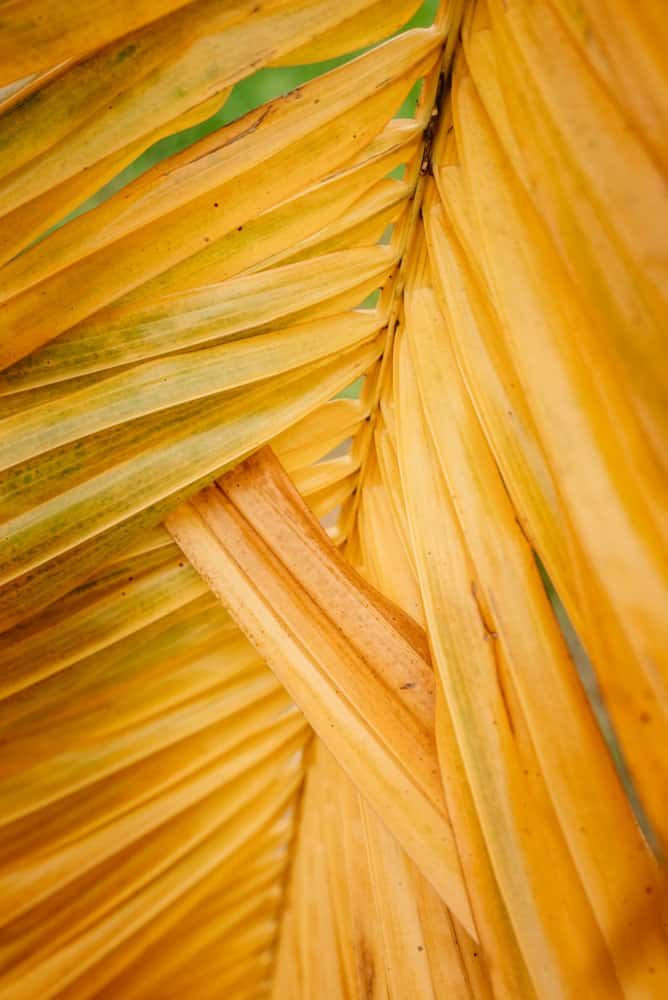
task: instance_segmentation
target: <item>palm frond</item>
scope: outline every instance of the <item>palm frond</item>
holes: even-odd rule
[[[100,1],[0,0],[0,728],[5,752],[0,770],[0,994],[10,999],[115,997],[432,998],[662,997],[668,994],[668,944],[665,931],[668,758],[666,477],[665,252],[668,85],[665,67],[666,19],[654,0],[449,0],[429,27],[400,30],[418,9],[418,0]],[[258,68],[273,73],[301,63],[305,82],[232,120],[226,98]],[[156,163],[154,143],[173,134],[172,155]],[[587,653],[574,660],[573,626]]]

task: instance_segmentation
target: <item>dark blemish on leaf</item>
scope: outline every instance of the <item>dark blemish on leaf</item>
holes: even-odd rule
[[[358,952],[359,970],[361,974],[363,989],[362,995],[367,998],[373,997],[375,981],[375,968],[373,955],[366,941],[361,940],[359,946]]]
[[[400,686],[400,690],[404,690],[413,689],[417,686],[415,682],[408,682]]]
[[[116,58],[116,62],[120,63],[124,61],[136,51],[136,45],[131,44],[124,47],[118,54]]]

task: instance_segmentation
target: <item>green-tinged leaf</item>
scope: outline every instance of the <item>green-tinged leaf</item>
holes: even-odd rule
[[[0,355],[3,367],[144,282],[196,253],[207,242],[215,240],[353,158],[386,125],[405,91],[433,64],[441,39],[441,33],[433,29],[403,35],[248,116],[172,159],[168,172],[157,166],[97,209],[79,217],[0,270],[0,279],[7,302],[3,312],[5,338]]]
[[[42,608],[90,575],[101,564],[140,536],[143,531],[159,522],[169,509],[226,468],[317,407],[367,369],[379,354],[382,346],[375,342],[347,353],[340,358],[267,381],[228,400],[224,405],[201,400],[123,425],[48,453],[43,459],[13,468],[5,479],[3,495],[5,554],[3,569],[5,585],[0,592],[1,619],[5,628]]]

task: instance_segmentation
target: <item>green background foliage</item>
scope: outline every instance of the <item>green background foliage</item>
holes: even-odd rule
[[[328,61],[306,65],[262,69],[241,81],[235,86],[224,105],[213,115],[201,123],[162,139],[151,146],[103,187],[62,220],[54,229],[104,201],[125,185],[165,158],[181,151],[209,134],[269,100],[286,93],[298,86],[356,57],[366,50],[362,49]],[[426,0],[416,14],[401,30],[427,26],[433,22],[439,0]],[[415,87],[398,112],[398,116],[411,116],[414,112],[419,88]]]

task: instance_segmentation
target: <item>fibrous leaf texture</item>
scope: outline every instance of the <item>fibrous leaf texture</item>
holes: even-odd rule
[[[133,0],[0,0],[0,919],[0,996],[5,1000],[108,998],[326,1000],[663,1000],[668,994],[668,661],[667,430],[668,19],[656,0],[452,0],[420,6],[417,0]],[[224,113],[229,94],[256,71],[277,72],[306,65],[305,82],[235,118]],[[145,152],[154,164],[126,184],[114,178]],[[149,150],[177,132],[180,151],[159,160]],[[183,131],[216,116],[194,142]]]

